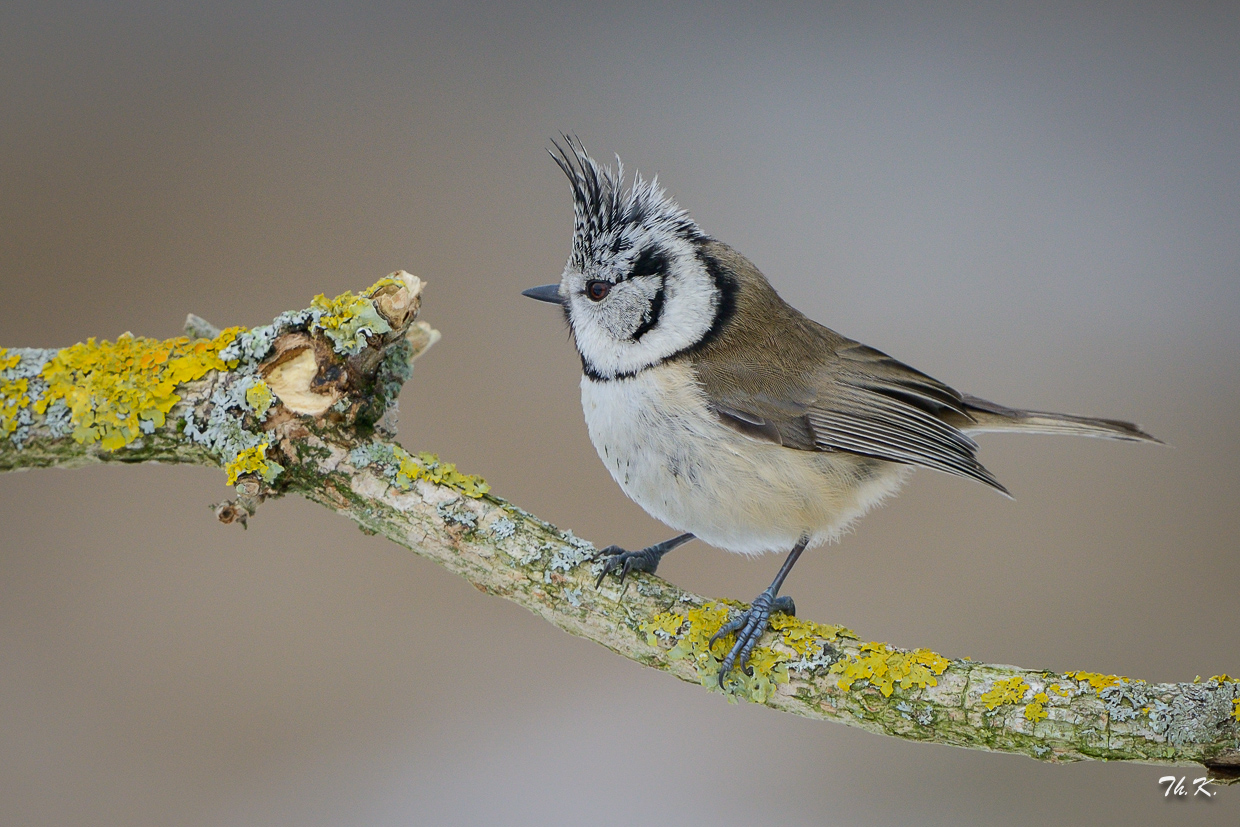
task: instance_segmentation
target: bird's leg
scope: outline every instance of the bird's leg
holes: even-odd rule
[[[635,551],[627,551],[619,546],[613,545],[599,551],[592,559],[605,561],[595,584],[598,589],[607,573],[619,570],[619,579],[621,586],[631,571],[654,573],[660,561],[665,554],[694,538],[694,534],[686,533],[660,543]]]
[[[757,597],[746,611],[720,628],[709,640],[708,649],[719,638],[731,633],[736,632],[736,641],[722,663],[718,677],[719,688],[724,689],[724,678],[737,666],[751,676],[753,670],[746,667],[749,656],[759,639],[768,627],[771,614],[776,611],[795,616],[795,605],[790,597],[777,597],[778,591],[808,542],[809,537],[803,535],[786,559],[769,588]]]

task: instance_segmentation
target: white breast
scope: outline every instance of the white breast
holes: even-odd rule
[[[814,546],[835,538],[855,519],[898,487],[910,468],[842,453],[807,452],[750,439],[723,424],[710,409],[688,363],[672,362],[645,370],[631,378],[608,381],[582,380],[582,402],[589,434],[602,460],[626,494],[653,516],[677,530],[690,532],[706,542],[729,551],[748,554],[789,550],[804,533]]]

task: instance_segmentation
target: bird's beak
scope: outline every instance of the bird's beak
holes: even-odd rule
[[[565,301],[559,294],[560,283],[555,283],[527,289],[521,295],[544,302],[564,305]]]

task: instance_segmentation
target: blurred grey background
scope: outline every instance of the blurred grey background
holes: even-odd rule
[[[172,337],[189,310],[221,324],[253,324],[404,267],[429,281],[422,317],[444,332],[403,393],[401,440],[485,476],[501,495],[599,544],[641,545],[669,535],[615,487],[589,445],[578,404],[579,366],[557,312],[519,297],[519,289],[557,279],[568,251],[572,217],[566,183],[544,151],[562,129],[660,179],[706,230],[748,254],[791,302],[815,318],[967,391],[1002,403],[1138,420],[1171,448],[1034,437],[984,437],[982,457],[1017,500],[927,470],[841,543],[804,559],[787,584],[804,617],[849,625],[868,639],[1035,667],[1097,670],[1162,681],[1240,671],[1240,423],[1240,28],[1234,3],[782,4],[511,5],[66,3],[9,1],[0,7],[0,344],[51,347],[123,332]],[[248,531],[216,525],[207,506],[229,494],[218,471],[150,466],[0,475],[0,823],[16,825],[781,824],[1237,824],[1240,788],[1188,800],[1164,800],[1157,766],[1061,765],[903,742],[740,705],[612,656],[297,498],[267,503]],[[702,594],[749,599],[768,583],[779,560],[746,561],[695,543],[669,557],[660,574]]]

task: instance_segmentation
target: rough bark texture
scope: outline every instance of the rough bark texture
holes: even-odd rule
[[[283,314],[268,327],[219,331],[194,316],[186,327],[194,337],[163,342],[128,338],[55,350],[0,350],[0,470],[107,462],[172,462],[222,466],[238,496],[216,508],[221,522],[245,521],[266,497],[296,492],[450,569],[484,591],[510,599],[572,634],[589,638],[626,657],[718,692],[715,679],[730,638],[709,647],[707,640],[739,604],[698,597],[653,576],[633,574],[623,589],[611,575],[597,588],[593,546],[490,494],[485,483],[430,455],[412,455],[393,442],[388,413],[414,359],[439,335],[416,319],[422,284],[404,272],[387,277],[358,296],[316,297],[313,307]],[[752,658],[753,675],[735,673],[724,682],[729,695],[806,717],[832,720],[907,739],[1025,755],[1046,761],[1106,760],[1203,765],[1221,783],[1240,779],[1240,682],[1222,675],[1200,683],[1159,684],[1088,672],[1054,673],[947,658],[925,649],[907,650],[863,641],[846,629],[778,615]]]

